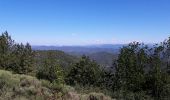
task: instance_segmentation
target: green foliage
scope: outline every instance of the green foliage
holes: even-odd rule
[[[101,90],[105,90],[109,92],[112,92],[114,91],[115,78],[114,69],[112,68],[108,68],[106,69],[102,68],[102,73],[101,71],[100,76],[98,80],[97,87],[100,87]],[[112,93],[108,93],[110,94]]]
[[[5,32],[1,34],[3,35],[0,36],[0,68],[3,69],[8,69],[9,65],[10,67],[11,62],[13,59],[12,60],[11,56],[14,50],[13,49],[14,42],[8,34],[9,33]]]
[[[51,99],[69,99],[67,98],[86,100],[110,100],[110,98],[99,93],[101,92],[106,94],[118,99],[133,100],[168,100],[170,97],[170,38],[159,44],[158,44],[151,48],[137,42],[130,43],[128,46],[124,46],[120,51],[120,53],[116,61],[115,60],[112,68],[105,67],[101,67],[94,61],[90,60],[90,58],[86,56],[82,56],[82,57],[78,63],[77,58],[69,55],[67,55],[63,52],[57,51],[33,51],[31,47],[28,43],[26,45],[22,44],[18,44],[13,41],[6,31],[0,37],[0,69],[13,71],[15,73],[19,73],[14,75],[10,72],[0,70],[0,99],[5,99],[9,100],[14,99],[38,99],[42,100]],[[29,74],[32,73],[36,73],[37,78],[42,79],[46,79],[40,81],[36,78],[24,75],[17,75],[20,74]],[[75,88],[66,85],[65,82],[66,80],[66,83],[75,87]],[[83,94],[79,94],[75,93],[75,90],[81,93]],[[98,58],[102,64],[102,59]],[[101,57],[105,57],[104,53]],[[91,92],[98,92],[96,93],[89,93]]]
[[[74,85],[79,84],[83,86],[88,85],[86,86],[95,85],[98,80],[99,79],[101,70],[100,71],[99,65],[98,65],[93,61],[91,61],[88,57],[84,56],[83,56],[79,62],[75,64],[76,65],[72,67],[68,75],[66,80],[68,81],[66,82],[72,85]]]
[[[63,70],[57,63],[55,58],[50,51],[48,55],[46,59],[45,57],[42,62],[41,63],[41,64],[38,69],[37,72],[36,76],[40,79],[46,79],[50,81],[51,82],[59,84],[63,84],[64,82],[64,77]]]
[[[170,83],[169,77],[167,73],[161,69],[162,63],[161,59],[160,58],[160,53],[161,53],[163,49],[160,45],[159,47],[155,47],[154,53],[155,54],[151,55],[149,62],[150,60],[150,66],[151,66],[150,70],[146,75],[146,87],[147,91],[149,91],[154,98],[158,100],[161,99],[169,98],[170,91],[169,90],[170,88],[168,87]]]
[[[127,100],[136,100],[135,98],[141,99],[146,96],[148,95],[153,98],[157,100],[166,100],[168,99],[170,94],[169,87],[170,83],[169,76],[167,72],[164,67],[166,62],[164,53],[167,53],[167,48],[164,47],[169,43],[166,43],[158,45],[157,45],[153,48],[148,48],[148,47],[138,43],[139,42],[133,42],[127,46],[122,48],[118,58],[116,68],[115,79],[114,90],[118,91],[119,90],[123,91],[121,97]]]
[[[1,36],[0,37],[0,67],[1,69],[10,70],[17,73],[22,74],[26,74],[32,72],[34,69],[34,53],[31,48],[31,46],[27,43],[26,45],[20,44],[16,44],[11,38],[6,31],[4,34],[3,32]]]
[[[78,58],[65,53],[61,51],[55,50],[43,50],[41,51],[35,51],[35,58],[37,62],[37,66],[40,66],[42,64],[42,60],[47,59],[49,56],[49,54],[52,56],[55,61],[55,63],[56,63],[61,66],[62,66],[63,69],[66,70],[76,62],[78,61]]]
[[[34,77],[25,75],[12,74],[12,73],[8,71],[0,70],[0,100],[52,100],[50,99],[55,100],[91,100],[88,98],[97,98],[97,100],[111,100],[111,98],[101,93],[92,93],[82,94],[76,93],[75,89],[72,87],[65,85],[61,87],[59,85],[55,84],[55,86],[50,82],[46,80],[39,80]],[[56,91],[57,90],[59,91]]]
[[[15,47],[14,53],[13,53],[15,56],[14,55],[15,59],[11,67],[12,70],[17,73],[22,74],[29,73],[33,71],[34,69],[35,71],[34,67],[35,63],[34,57],[34,53],[31,48],[31,46],[27,43],[26,45],[20,44],[16,44],[14,45]]]
[[[115,88],[119,88],[118,89],[122,88],[124,90],[137,91],[143,90],[142,89],[142,85],[145,81],[144,76],[144,70],[146,63],[147,59],[147,55],[145,51],[146,47],[136,42],[133,43],[126,47],[123,47],[117,61],[116,74],[115,73],[117,83]]]
[[[90,57],[88,58],[95,60],[97,64],[98,63],[100,66],[105,67],[112,67],[113,59],[115,59],[116,60],[118,55],[116,54],[114,54],[106,52],[96,52],[98,53],[86,54]]]

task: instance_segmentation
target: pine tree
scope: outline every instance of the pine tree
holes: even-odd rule
[[[0,37],[0,68],[3,69],[9,69],[10,65],[12,61],[10,60],[12,60],[12,56],[10,55],[13,55],[13,50],[14,40],[12,40],[10,36],[9,36],[7,31],[3,33],[2,34]]]
[[[2,33],[2,35],[0,37],[0,68],[3,69],[8,70],[21,74],[26,74],[33,71],[34,65],[34,54],[33,50],[32,50],[30,45],[28,43],[25,45],[24,46],[21,42],[21,44],[16,44],[13,39],[12,41],[11,35],[10,37],[8,34],[8,32],[4,32],[6,33]]]

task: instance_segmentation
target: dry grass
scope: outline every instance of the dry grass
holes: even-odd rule
[[[104,95],[105,94],[100,93],[96,93],[82,94],[76,93],[75,89],[72,87],[65,85],[52,84],[49,82],[45,80],[39,80],[36,78],[31,76],[14,74],[8,71],[0,70],[0,100],[111,100],[111,98]]]

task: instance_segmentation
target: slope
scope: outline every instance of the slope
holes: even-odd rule
[[[82,94],[76,93],[76,91],[72,87],[64,85],[57,85],[52,84],[47,81],[43,80],[38,80],[37,78],[30,76],[25,75],[13,74],[12,73],[8,71],[0,70],[0,100],[111,100],[111,98],[102,94],[103,93],[96,93]]]

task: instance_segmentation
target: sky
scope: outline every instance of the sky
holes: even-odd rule
[[[24,43],[28,42],[32,45],[79,45],[102,44],[125,44],[133,41],[137,41],[147,43],[157,43],[162,41],[170,36],[170,0],[0,0],[0,31],[1,33],[7,30],[8,32],[16,42],[20,42]]]

